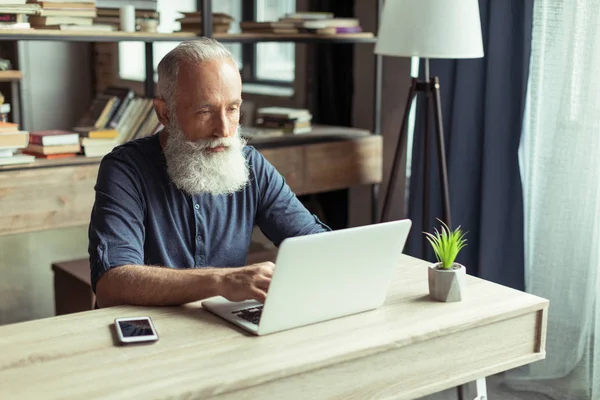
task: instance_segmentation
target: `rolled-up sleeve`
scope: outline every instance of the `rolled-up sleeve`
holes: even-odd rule
[[[277,246],[285,239],[289,237],[302,236],[331,230],[327,225],[320,221],[316,215],[310,213],[293,192],[277,169],[257,151],[253,149],[251,158],[256,176],[258,187],[259,198],[256,223],[263,233]]]
[[[144,241],[145,233],[144,224],[145,206],[142,194],[141,183],[134,167],[125,160],[120,160],[113,153],[105,157],[101,163],[95,187],[95,200],[92,211],[88,233],[89,239],[88,249],[91,273],[92,290],[96,292],[96,285],[101,276],[107,271],[112,268],[124,265],[142,265],[144,258]]]

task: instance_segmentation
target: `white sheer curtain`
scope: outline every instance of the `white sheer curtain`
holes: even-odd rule
[[[535,0],[534,20],[528,93],[520,156],[525,212],[525,238],[526,290],[550,300],[547,340],[547,359],[510,373],[507,382],[512,387],[544,393],[554,399],[600,399],[600,310],[597,303],[600,296],[600,17],[600,0]]]

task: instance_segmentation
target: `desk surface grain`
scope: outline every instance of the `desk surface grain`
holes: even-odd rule
[[[154,308],[116,307],[27,322],[0,327],[0,398],[218,398],[223,399],[284,398],[413,398],[544,358],[548,300],[472,277],[467,280],[468,298],[459,303],[437,303],[427,298],[427,263],[410,257],[403,256],[383,307],[376,310],[260,337],[249,335],[207,312],[197,303],[179,307]],[[161,339],[152,345],[117,346],[112,323],[116,317],[151,315]]]

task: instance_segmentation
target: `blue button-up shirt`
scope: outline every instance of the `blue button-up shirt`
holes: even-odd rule
[[[286,238],[330,230],[305,208],[273,166],[254,147],[246,146],[243,151],[250,165],[250,181],[243,190],[231,195],[189,195],[178,189],[171,181],[167,173],[166,162],[159,140],[159,134],[127,143],[116,148],[102,159],[95,187],[95,199],[89,227],[89,251],[92,287],[95,292],[97,280],[109,269],[124,265],[149,265],[176,268],[232,267],[245,265],[252,232],[255,225],[277,246]]]

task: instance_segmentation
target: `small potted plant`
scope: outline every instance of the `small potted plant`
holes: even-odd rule
[[[450,230],[446,224],[440,221],[442,225],[439,232],[436,228],[434,234],[425,232],[426,237],[432,247],[438,262],[430,266],[428,270],[428,280],[430,297],[435,300],[446,302],[457,302],[462,300],[465,294],[466,278],[466,268],[462,265],[454,261],[462,248],[466,246],[465,233],[461,230],[460,226],[453,231]]]

